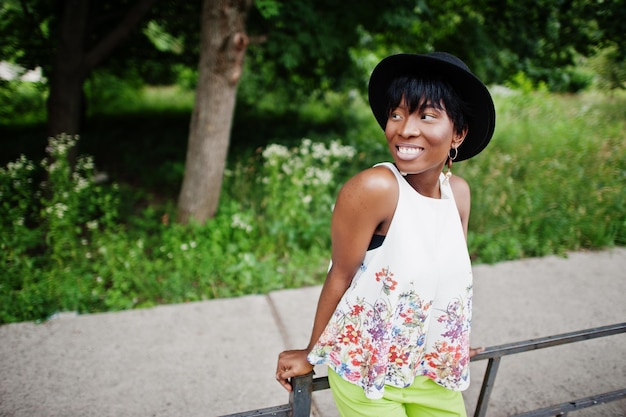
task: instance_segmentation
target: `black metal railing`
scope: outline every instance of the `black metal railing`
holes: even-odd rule
[[[472,361],[488,360],[484,378],[473,417],[486,417],[488,404],[502,357],[514,354],[582,341],[609,336],[626,332],[626,322],[617,324],[556,335],[535,339],[490,347],[473,357]],[[328,377],[313,378],[313,373],[291,379],[292,389],[289,398],[289,403],[284,405],[222,416],[223,417],[255,417],[264,416],[287,417],[309,417],[311,410],[311,398],[312,392],[329,388]],[[568,412],[575,411],[621,399],[626,397],[626,388],[618,390],[573,400],[563,403],[518,414],[511,417],[539,417],[566,416]]]

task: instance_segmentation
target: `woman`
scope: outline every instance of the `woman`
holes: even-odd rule
[[[374,115],[385,134],[394,163],[379,164],[356,175],[345,184],[338,195],[332,218],[332,262],[320,295],[310,342],[306,349],[285,351],[279,355],[276,378],[289,391],[289,378],[311,372],[315,364],[328,364],[329,380],[335,401],[342,416],[421,416],[466,415],[461,392],[469,386],[470,332],[472,293],[472,271],[466,243],[470,206],[470,188],[463,179],[451,174],[452,162],[471,158],[484,149],[491,139],[495,125],[495,111],[489,91],[459,58],[446,53],[437,52],[423,55],[401,54],[385,58],[374,69],[369,82],[369,102]]]

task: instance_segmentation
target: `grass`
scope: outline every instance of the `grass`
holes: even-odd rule
[[[460,167],[458,172],[477,186],[473,193],[470,247],[477,261],[488,262],[551,254],[564,254],[566,251],[626,244],[626,198],[623,191],[626,180],[626,119],[624,96],[608,96],[592,93],[574,96],[553,96],[543,93],[535,93],[497,99],[498,127],[492,146],[473,163]]]
[[[351,175],[388,157],[383,136],[364,102],[359,96],[330,93],[280,114],[239,103],[218,215],[205,225],[174,225],[175,203],[183,172],[186,141],[193,94],[173,88],[154,88],[119,95],[121,102],[94,104],[78,145],[81,153],[93,156],[97,170],[106,171],[112,181],[102,186],[94,183],[76,192],[77,180],[70,174],[59,176],[53,193],[38,190],[37,174],[32,182],[27,181],[31,171],[23,170],[11,177],[6,170],[0,176],[0,237],[0,271],[0,323],[44,319],[57,311],[97,312],[233,296],[322,283],[328,261],[330,212],[338,187]],[[589,92],[577,95],[553,95],[543,92],[494,89],[498,118],[495,136],[489,147],[475,159],[453,165],[453,171],[467,179],[472,189],[469,249],[476,264],[587,249],[626,245],[626,94]],[[41,160],[46,143],[41,122],[9,124],[2,126],[3,165],[24,152],[31,161]],[[354,156],[338,153],[328,160],[311,152],[335,139],[357,151]],[[296,163],[290,176],[281,169],[299,161],[327,173],[317,178]],[[88,181],[95,172],[86,168],[81,174]],[[281,151],[287,159],[276,162]],[[328,183],[319,182],[329,174]]]

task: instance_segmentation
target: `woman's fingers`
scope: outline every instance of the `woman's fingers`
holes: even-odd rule
[[[480,353],[482,353],[485,349],[484,347],[480,347],[478,348],[470,348],[470,358],[474,357],[475,356]]]
[[[289,377],[286,377],[284,373],[277,373],[276,378],[276,379],[287,391],[291,392],[292,388],[292,387],[289,381]]]
[[[313,366],[307,360],[307,350],[291,350],[287,351],[281,352],[279,356],[275,378],[287,391],[291,391],[292,389],[289,379],[293,377],[308,374],[313,370]]]

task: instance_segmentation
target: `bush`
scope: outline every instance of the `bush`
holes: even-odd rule
[[[474,160],[455,165],[456,171],[474,185],[472,196],[472,215],[470,220],[469,247],[476,262],[495,262],[507,259],[547,255],[585,248],[599,248],[626,244],[626,195],[622,192],[626,181],[626,124],[623,112],[623,97],[613,104],[614,108],[610,111],[604,104],[605,97],[591,94],[574,98],[553,96],[543,92],[526,92],[512,91],[506,99],[497,100],[498,125],[492,144]]]
[[[248,160],[236,170],[244,173],[247,166],[253,181],[249,183],[232,174],[227,174],[225,188],[238,191],[223,199],[217,216],[205,225],[185,225],[169,224],[169,213],[159,213],[150,206],[138,217],[125,225],[119,222],[120,192],[116,185],[104,187],[95,183],[93,163],[91,157],[81,156],[73,167],[69,157],[71,149],[75,149],[78,138],[62,135],[50,140],[47,159],[42,160],[40,180],[36,178],[37,166],[23,157],[0,171],[0,191],[3,203],[0,215],[2,220],[1,265],[5,275],[0,286],[0,323],[44,318],[58,311],[96,312],[240,295],[319,282],[326,261],[332,196],[337,186],[333,173],[341,161],[351,157],[355,151],[334,141],[328,146],[307,140],[292,149],[272,144],[261,153],[263,161]]]
[[[50,138],[47,150],[48,156],[38,165],[22,157],[0,169],[0,194],[2,201],[0,208],[1,249],[0,266],[4,276],[0,284],[0,322],[41,318],[57,309],[76,309],[81,302],[82,294],[77,289],[79,276],[74,275],[77,260],[84,256],[93,236],[101,230],[115,230],[118,220],[117,211],[119,204],[115,185],[106,189],[96,184],[92,157],[79,157],[73,166],[69,158],[70,150],[76,146],[77,138],[65,135]]]

